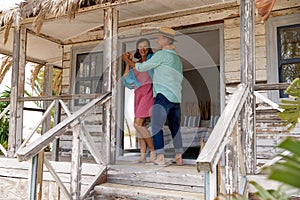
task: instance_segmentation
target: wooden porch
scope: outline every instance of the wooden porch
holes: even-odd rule
[[[90,191],[89,199],[175,199],[189,200],[196,199],[204,199],[204,177],[203,173],[198,173],[196,169],[195,165],[187,164],[183,166],[176,166],[171,164],[165,167],[152,165],[151,163],[141,164],[134,163],[135,157],[129,157],[125,161],[126,157],[112,165],[107,165],[107,178],[99,178],[97,184],[94,189]],[[30,162],[19,162],[17,159],[0,157],[0,175],[1,185],[0,183],[1,198],[10,199],[28,199],[29,184],[28,180],[28,171],[30,168]],[[44,166],[42,190],[42,196],[46,199],[68,199],[60,190],[50,172]],[[84,159],[82,166],[82,191],[86,190],[90,182],[92,182],[100,166],[96,162],[91,159]],[[50,162],[57,174],[66,185],[69,188],[71,167],[70,158],[62,157],[62,161]],[[49,153],[44,156],[49,159]]]

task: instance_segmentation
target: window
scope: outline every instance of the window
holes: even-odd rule
[[[298,14],[284,15],[285,16],[271,17],[266,23],[266,45],[267,67],[267,83],[283,83],[290,82],[296,77],[300,77],[299,70],[300,72],[299,59],[299,41],[300,19],[300,13],[296,13]],[[281,98],[285,98],[283,91],[275,90],[269,90],[268,93],[268,97],[273,101],[277,103],[281,102]]]
[[[102,91],[102,69],[103,53],[101,52],[93,52],[91,53],[87,53],[77,54],[76,57],[76,65],[75,86],[75,94],[88,94],[101,93]],[[75,101],[75,106],[80,106],[85,104],[91,100],[88,99],[80,99]]]
[[[300,77],[300,24],[288,26],[279,27],[277,28],[278,50],[278,66],[279,82],[282,83],[291,83],[295,78]],[[281,92],[280,90],[280,97],[287,97],[282,90]]]

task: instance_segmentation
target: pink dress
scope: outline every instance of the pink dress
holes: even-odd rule
[[[152,81],[150,77],[148,72],[138,72],[138,71],[134,69],[134,73],[137,80],[141,85],[139,88],[135,87],[134,94],[135,92],[134,102],[134,106],[135,118],[146,118],[151,116],[152,108],[154,102],[152,85]]]

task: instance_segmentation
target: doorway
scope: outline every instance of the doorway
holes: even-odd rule
[[[223,108],[225,103],[225,85],[223,69],[223,24],[210,26],[193,28],[188,28],[178,31],[176,35],[176,50],[182,61],[183,65],[183,74],[184,78],[182,86],[182,102],[181,107],[182,111],[181,130],[183,141],[184,151],[183,158],[193,162],[199,154],[200,149],[199,134],[205,135],[209,135]],[[124,89],[124,122],[123,155],[137,155],[139,152],[139,147],[136,138],[136,134],[133,125],[133,105],[134,95],[133,90]],[[123,51],[135,51],[135,43],[140,37],[136,38],[131,38],[123,42]],[[166,157],[174,157],[172,141],[165,141],[166,151]],[[156,41],[154,37],[150,35],[149,39],[154,50],[156,46]]]

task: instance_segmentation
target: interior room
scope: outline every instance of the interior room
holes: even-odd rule
[[[189,159],[196,159],[201,147],[207,139],[220,114],[220,106],[221,96],[220,89],[221,85],[220,76],[220,38],[219,29],[209,29],[203,30],[200,28],[193,28],[189,29],[185,29],[181,31],[177,31],[176,38],[176,51],[182,60],[183,68],[182,98],[181,111],[182,109],[181,126],[181,131],[183,139],[183,144],[185,151],[182,158]],[[134,115],[133,111],[134,91],[126,88],[124,94],[124,147],[125,153],[139,152],[133,122]],[[171,158],[173,155],[173,146],[170,133],[166,125],[164,131],[165,148],[167,153]],[[123,43],[124,51],[135,52],[135,43],[139,38],[130,38]],[[156,41],[153,36],[148,36],[151,42],[151,46],[155,51]]]

